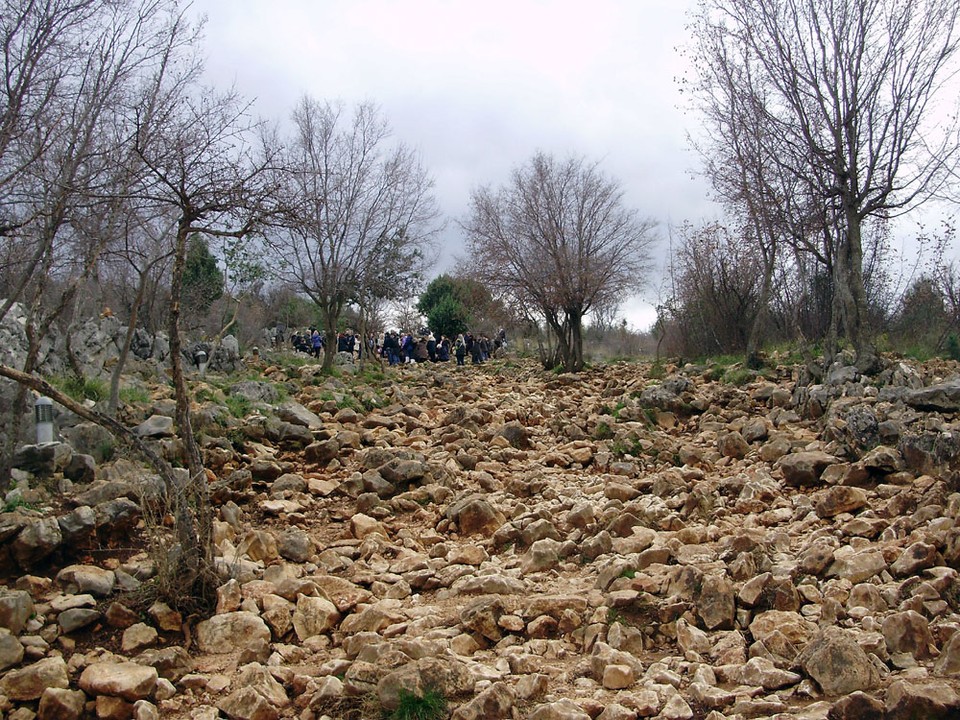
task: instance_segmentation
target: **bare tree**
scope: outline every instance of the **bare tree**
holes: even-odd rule
[[[374,104],[360,104],[348,119],[341,106],[317,101],[304,97],[293,113],[295,132],[287,165],[290,179],[288,229],[276,238],[276,248],[281,259],[281,275],[316,303],[322,312],[327,343],[333,343],[342,314],[347,305],[356,304],[364,318],[378,302],[409,296],[427,264],[437,216],[431,180],[414,152],[402,144],[390,145],[388,125]],[[332,367],[334,352],[325,353],[324,369]]]
[[[463,223],[472,264],[479,278],[498,296],[506,297],[547,323],[556,344],[556,357],[543,357],[544,365],[562,364],[567,371],[577,371],[583,368],[583,318],[597,307],[612,307],[645,285],[649,251],[654,240],[653,221],[640,219],[635,211],[625,208],[619,183],[602,175],[597,164],[576,157],[562,161],[538,152],[527,164],[514,170],[510,181],[495,191],[485,186],[472,192],[470,217]]]
[[[195,514],[197,531],[189,546],[180,547],[184,582],[201,594],[210,591],[206,570],[210,568],[212,518],[207,491],[207,479],[192,428],[189,399],[183,365],[183,350],[180,329],[183,276],[189,237],[195,233],[217,237],[244,238],[257,230],[269,214],[271,199],[276,196],[274,154],[278,148],[261,133],[262,125],[249,117],[247,104],[235,92],[221,93],[208,89],[168,93],[165,84],[157,83],[153,93],[164,100],[152,107],[163,112],[145,115],[137,133],[136,153],[145,170],[139,197],[167,211],[175,218],[171,247],[173,259],[168,320],[171,374],[175,390],[177,427],[186,451],[190,477],[189,491],[181,495],[190,499],[191,507],[177,508],[184,521]]]
[[[151,278],[161,274],[170,260],[173,250],[167,241],[172,229],[170,218],[145,216],[131,211],[122,232],[122,244],[106,255],[105,262],[119,264],[136,278],[134,296],[129,304],[127,316],[127,329],[117,362],[112,370],[107,415],[115,416],[119,403],[120,381],[130,353],[137,328],[141,309],[144,303]]]
[[[762,88],[761,115],[776,146],[765,158],[802,183],[822,208],[823,232],[833,236],[832,273],[836,291],[838,317],[856,353],[858,366],[866,372],[877,368],[878,356],[868,333],[866,314],[868,304],[863,275],[865,223],[872,217],[883,218],[906,211],[927,199],[946,180],[958,152],[955,125],[934,115],[934,100],[951,74],[956,51],[956,27],[960,4],[951,0],[701,0],[694,25],[705,57],[735,66],[731,77],[751,77],[750,89]],[[742,50],[719,57],[706,43]]]
[[[125,162],[132,152],[126,119],[130,100],[143,78],[161,71],[165,54],[189,42],[193,36],[168,33],[177,17],[175,6],[166,0],[144,0],[126,3],[49,2],[24,4],[0,21],[13,23],[4,27],[7,81],[17,86],[6,88],[4,118],[0,123],[0,195],[13,258],[18,258],[0,310],[2,318],[18,300],[26,307],[28,348],[22,370],[28,374],[36,370],[40,345],[55,322],[60,322],[80,300],[79,290],[90,281],[105,248],[113,239],[120,216],[116,211],[117,199],[127,194],[135,182]],[[8,445],[16,441],[27,391],[22,385],[11,415]],[[8,480],[8,467],[0,468],[0,487]],[[52,36],[50,27],[60,28]]]

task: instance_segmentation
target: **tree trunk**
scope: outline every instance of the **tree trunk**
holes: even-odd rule
[[[136,294],[131,308],[126,335],[116,364],[111,375],[110,392],[107,412],[111,417],[115,417],[119,403],[119,392],[121,376],[129,355],[137,325],[139,310],[143,302],[148,280],[149,268],[139,273],[139,280]]]
[[[189,218],[183,217],[178,224],[174,262],[171,281],[171,295],[168,322],[171,373],[175,391],[176,405],[176,418],[180,437],[186,453],[190,478],[185,499],[188,505],[176,508],[177,522],[188,522],[191,512],[189,504],[192,499],[196,516],[196,532],[181,541],[187,543],[181,550],[186,572],[194,582],[199,578],[205,566],[209,567],[212,562],[212,522],[206,475],[192,429],[190,414],[190,400],[188,396],[182,361],[182,343],[179,330],[182,282],[188,237],[191,231]]]
[[[568,361],[570,357],[569,318],[565,317],[562,323],[557,312],[548,312],[546,315],[547,322],[557,342],[556,350],[552,359],[553,366],[562,365],[567,371],[569,367]]]
[[[326,306],[324,316],[324,357],[322,365],[322,373],[329,374],[333,368],[335,356],[337,351],[337,323],[339,319],[340,307],[336,304],[331,303]]]
[[[752,369],[758,369],[763,366],[760,354],[761,342],[766,329],[767,309],[771,293],[774,268],[774,263],[765,260],[765,266],[758,301],[758,307],[748,335],[746,347],[746,366]]]
[[[857,368],[864,374],[873,374],[881,368],[880,360],[875,347],[869,337],[868,329],[865,325],[865,315],[867,311],[867,298],[863,278],[862,224],[861,219],[849,202],[845,209],[846,233],[840,248],[840,255],[844,258],[845,284],[843,296],[846,333],[854,348]]]
[[[231,319],[222,327],[213,340],[213,345],[219,345],[227,333],[237,322],[242,301],[242,296],[234,299],[234,310]]]
[[[583,351],[583,334],[582,330],[583,316],[582,311],[576,310],[567,312],[568,323],[570,328],[570,335],[569,356],[567,360],[566,366],[569,372],[578,372],[582,370],[584,366]]]

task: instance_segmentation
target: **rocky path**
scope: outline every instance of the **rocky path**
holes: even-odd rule
[[[625,364],[559,377],[524,364],[497,362],[478,368],[400,367],[359,389],[335,380],[315,380],[315,368],[265,368],[263,381],[235,385],[259,410],[232,427],[214,399],[198,403],[196,411],[219,514],[214,531],[223,578],[216,615],[200,623],[159,605],[138,617],[118,594],[150,576],[150,558],[142,555],[69,565],[72,550],[131,532],[149,475],[122,461],[94,463],[82,439],[96,433],[74,426],[58,449],[23,449],[21,471],[63,491],[39,511],[22,508],[0,516],[0,538],[11,582],[0,598],[1,709],[11,718],[379,718],[395,709],[402,694],[440,693],[455,719],[588,720],[722,718],[888,719],[960,716],[960,530],[957,526],[960,390],[953,366],[892,363],[878,379],[838,366],[822,385],[801,384],[799,371],[785,366],[739,386],[710,367],[671,367],[654,379],[649,365]],[[169,403],[159,396],[141,414],[143,433],[171,453]],[[286,402],[269,399],[277,384],[295,390]],[[45,562],[57,572],[50,579],[30,573]],[[346,400],[368,394],[370,410]]]

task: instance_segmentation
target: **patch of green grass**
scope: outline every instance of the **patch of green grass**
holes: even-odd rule
[[[38,508],[33,504],[27,501],[21,496],[21,495],[17,495],[4,503],[2,510],[5,513],[12,512],[19,508],[30,510],[37,510]]]
[[[921,362],[925,362],[933,358],[937,354],[928,347],[920,345],[912,345],[905,348],[904,349],[902,354],[906,357]]]
[[[235,451],[242,454],[245,450],[246,437],[241,428],[230,428],[224,433],[224,437],[228,440]]]
[[[233,416],[242,419],[252,410],[252,402],[246,397],[239,395],[228,395],[224,401],[225,405]]]
[[[386,374],[383,369],[374,363],[366,363],[360,370],[355,377],[359,381],[375,384],[386,382]]]
[[[109,462],[114,458],[115,452],[115,447],[112,440],[104,440],[95,447],[94,456],[98,462]]]
[[[665,364],[661,360],[657,360],[651,367],[648,373],[648,377],[655,379],[662,379],[666,377],[666,371]]]
[[[79,402],[90,400],[98,402],[106,398],[108,394],[108,388],[105,382],[97,378],[82,378],[75,375],[68,375],[51,379],[51,383],[65,394]]]
[[[756,378],[756,372],[747,368],[731,368],[724,373],[722,378],[724,383],[740,387],[747,384]]]
[[[147,389],[137,386],[128,386],[120,389],[119,394],[120,400],[127,404],[148,404],[151,400],[151,395]]]
[[[626,568],[620,573],[620,577],[630,579],[634,579],[637,574],[636,570],[631,568]]]
[[[711,365],[716,365],[724,367],[729,367],[743,361],[743,357],[735,355],[721,355],[713,357],[707,358],[707,363]]]
[[[614,436],[614,432],[607,423],[602,421],[597,423],[594,433],[594,438],[598,440],[603,440],[612,439]]]
[[[620,459],[628,455],[633,457],[638,458],[644,455],[644,449],[638,438],[632,435],[625,438],[618,439],[611,444],[610,451],[614,456]]]
[[[399,706],[387,716],[390,720],[439,720],[446,715],[446,700],[442,694],[435,690],[428,689],[420,696],[406,690],[401,689],[399,695]]]
[[[194,397],[197,402],[217,401],[217,392],[211,388],[207,387],[201,387],[194,392]]]
[[[713,366],[704,371],[704,379],[709,382],[720,381],[723,379],[727,369],[721,366]]]
[[[290,398],[290,393],[288,388],[285,384],[281,383],[277,383],[273,385],[276,392],[276,403],[282,403]]]

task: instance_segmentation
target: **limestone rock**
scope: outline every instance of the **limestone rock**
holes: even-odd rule
[[[88,666],[81,675],[78,682],[79,687],[90,695],[105,695],[122,698],[130,702],[148,698],[153,694],[158,678],[157,669],[131,662],[100,662]]]
[[[70,593],[88,593],[98,597],[106,597],[113,593],[116,582],[116,576],[113,571],[90,565],[71,565],[62,569],[57,575],[57,581]]]
[[[7,632],[0,632],[0,672],[20,663],[23,659],[25,654],[25,650],[23,645],[17,637]]]
[[[138,436],[146,438],[165,438],[174,436],[174,421],[172,417],[161,415],[153,415],[136,427],[134,431]]]
[[[255,642],[270,642],[270,632],[263,620],[255,613],[244,611],[237,611],[214,616],[198,624],[196,630],[196,637],[198,646],[202,652],[217,654],[229,653],[242,649]]]
[[[27,621],[34,614],[34,604],[31,595],[27,592],[20,590],[9,590],[0,592],[0,628],[5,628],[15,635],[20,635]]]
[[[861,691],[857,691],[837,701],[830,709],[828,713],[828,720],[884,720],[885,708],[881,701]]]
[[[37,715],[38,720],[79,720],[83,715],[85,709],[86,697],[82,691],[51,687],[45,690],[40,699]]]
[[[231,720],[277,720],[279,714],[276,708],[264,697],[251,687],[242,687],[229,695],[218,703],[217,707]]]
[[[496,720],[509,717],[514,703],[514,694],[506,683],[497,682],[490,686],[462,705],[453,712],[450,720]]]
[[[880,680],[878,671],[864,651],[846,631],[835,627],[828,627],[807,644],[798,658],[798,662],[806,674],[816,681],[826,695],[831,696],[844,695],[858,691],[869,690],[877,686]]]
[[[883,621],[881,630],[884,636],[888,651],[892,653],[908,653],[917,659],[926,659],[932,656],[931,648],[934,647],[934,641],[927,620],[913,609],[888,615]]]
[[[49,556],[59,547],[62,540],[62,534],[56,518],[52,517],[46,517],[31,522],[23,528],[11,545],[11,553],[20,567],[24,569],[29,569]]]
[[[778,462],[779,467],[783,473],[785,483],[789,486],[796,487],[813,486],[818,484],[821,476],[826,468],[839,462],[837,457],[819,451],[805,451],[785,455]]]
[[[66,662],[60,657],[52,657],[44,659],[20,669],[8,672],[0,681],[0,692],[15,701],[30,701],[39,699],[47,688],[54,688],[65,689],[69,687],[69,680]]]
[[[868,500],[866,492],[860,488],[843,486],[837,486],[825,490],[817,499],[815,507],[817,515],[822,518],[831,518],[842,513],[849,513],[862,508],[867,505]]]
[[[292,620],[294,629],[300,641],[323,634],[336,627],[340,620],[340,614],[334,604],[325,598],[300,595],[297,601],[296,609]]]
[[[926,720],[944,720],[957,717],[960,712],[960,695],[948,685],[926,682],[914,682],[906,680],[897,680],[890,687],[887,693],[885,704],[886,713],[885,720],[911,720],[922,717]]]
[[[462,535],[467,536],[478,534],[486,536],[490,536],[506,521],[505,517],[486,500],[480,497],[470,497],[453,505],[447,512],[448,517],[457,523]]]

